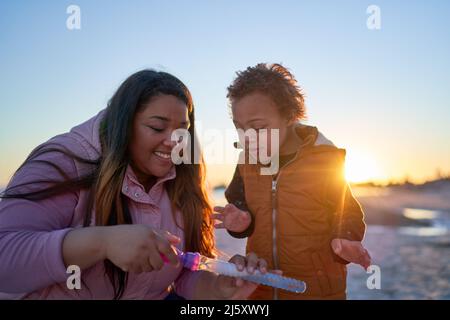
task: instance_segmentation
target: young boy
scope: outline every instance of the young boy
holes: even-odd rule
[[[284,275],[306,281],[307,291],[300,294],[260,286],[250,298],[255,299],[346,299],[346,264],[351,262],[359,264],[366,269],[370,264],[370,256],[361,244],[365,230],[363,211],[343,177],[345,150],[337,148],[314,127],[303,125],[299,121],[305,119],[304,97],[293,75],[280,64],[259,64],[237,74],[237,79],[228,87],[228,97],[231,105],[233,121],[237,129],[253,129],[257,132],[262,129],[279,129],[279,153],[267,146],[257,146],[269,150],[270,157],[279,156],[279,171],[272,175],[262,175],[260,169],[264,166],[261,162],[238,164],[233,178],[225,193],[229,204],[224,207],[215,207],[216,218],[222,222],[217,227],[226,228],[231,235],[238,238],[248,237],[246,252],[254,252],[268,262],[268,268],[282,270]],[[241,143],[247,153],[249,148],[248,143]]]

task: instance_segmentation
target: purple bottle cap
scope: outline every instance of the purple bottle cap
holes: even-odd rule
[[[178,249],[176,249],[178,257],[184,268],[190,269],[191,271],[195,271],[199,269],[199,267],[201,256],[199,253],[189,252],[184,253],[184,252]],[[165,263],[169,263],[170,262],[164,254],[160,253],[161,258],[162,258]]]
[[[188,252],[184,253],[182,251],[179,255],[181,260],[184,267],[192,271],[197,271],[199,267],[200,261],[200,257],[201,257],[199,253]]]

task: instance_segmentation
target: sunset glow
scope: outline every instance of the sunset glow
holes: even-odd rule
[[[349,151],[346,156],[345,175],[347,181],[354,183],[358,183],[382,179],[382,173],[374,157],[362,152]]]

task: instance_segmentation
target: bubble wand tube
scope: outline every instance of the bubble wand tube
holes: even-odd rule
[[[236,269],[236,265],[232,263],[216,259],[209,258],[201,255],[199,253],[187,252],[185,253],[181,251],[177,250],[182,265],[186,268],[193,271],[204,270],[231,277],[241,278],[244,280],[264,285],[297,293],[302,293],[306,291],[306,286],[305,282],[295,279],[286,277],[272,273],[268,273],[262,274],[258,269],[252,274],[248,273],[247,270],[240,271]],[[167,262],[167,258],[162,255],[163,259]]]

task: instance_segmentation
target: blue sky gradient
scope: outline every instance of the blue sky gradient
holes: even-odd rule
[[[0,185],[5,184],[33,147],[91,117],[104,107],[115,90],[128,75],[143,68],[154,68],[170,72],[182,79],[192,91],[196,105],[197,119],[210,128],[232,129],[226,98],[226,89],[237,71],[260,62],[281,62],[295,74],[307,97],[309,124],[315,125],[337,145],[347,149],[349,158],[370,159],[378,170],[372,178],[376,180],[401,179],[407,176],[416,181],[432,178],[438,168],[445,173],[450,172],[450,58],[450,2],[438,0],[429,1],[190,1],[78,1],[0,1],[0,96],[1,106],[0,129]],[[366,27],[367,7],[373,3],[381,8],[381,30],[370,30]],[[71,3],[81,7],[81,30],[66,29],[67,8]],[[213,183],[227,182],[234,167],[230,165],[223,167],[211,166],[210,179]],[[362,160],[353,162],[353,166],[365,166]]]

